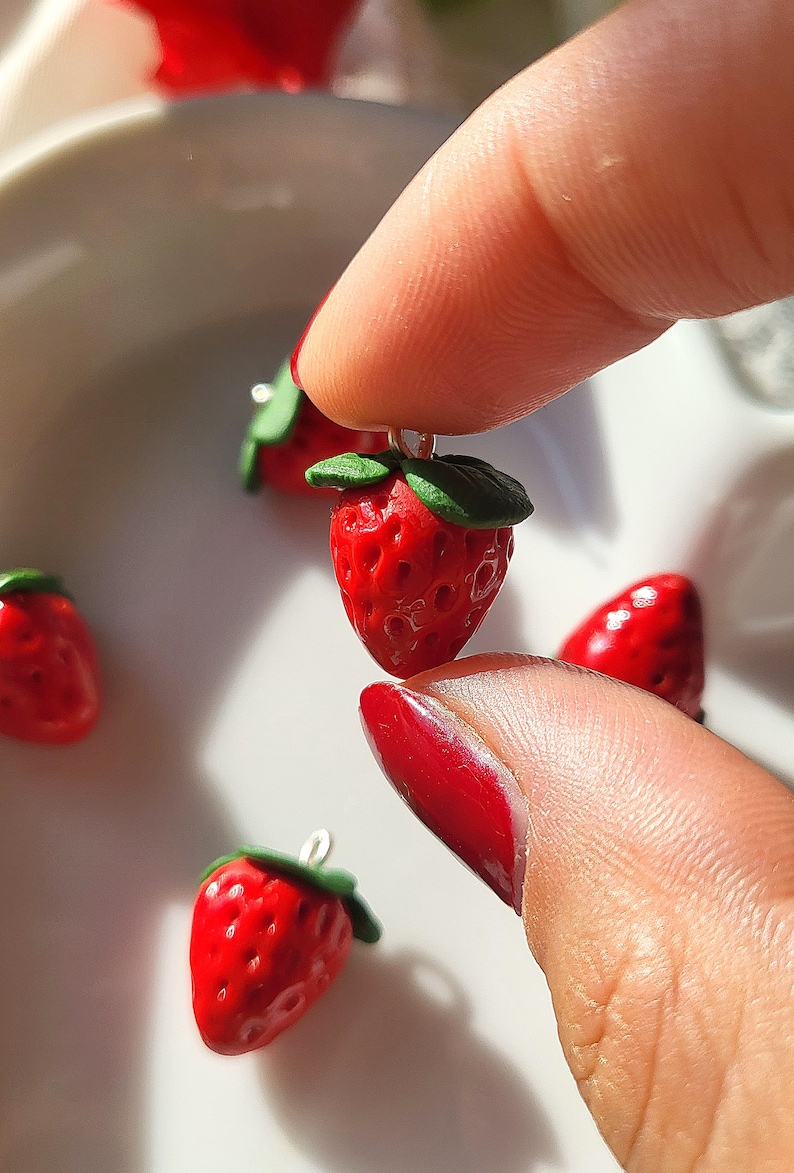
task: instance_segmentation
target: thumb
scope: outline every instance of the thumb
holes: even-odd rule
[[[789,1169],[793,1146],[785,1072],[794,1064],[794,941],[794,798],[778,781],[724,742],[657,698],[565,664],[512,655],[474,657],[416,677],[404,686],[378,682],[362,693],[361,712],[370,743],[389,779],[419,817],[523,916],[529,944],[549,981],[565,1056],[600,1129],[625,1169],[670,1173]]]

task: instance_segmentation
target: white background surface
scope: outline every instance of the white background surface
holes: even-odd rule
[[[236,450],[250,410],[247,387],[272,373],[319,297],[395,194],[449,129],[441,120],[362,104],[266,95],[202,103],[130,118],[61,152],[6,175],[0,189],[0,543],[3,564],[31,564],[62,572],[98,636],[108,683],[107,712],[93,737],[68,751],[0,743],[6,930],[15,963],[0,968],[0,1167],[32,1173],[203,1173],[218,1167],[350,1173],[521,1173],[538,1170],[598,1173],[616,1168],[582,1105],[559,1050],[547,993],[515,917],[421,828],[383,782],[364,744],[355,714],[358,691],[378,674],[345,623],[326,553],[327,505],[240,494],[235,477]],[[789,674],[794,536],[792,422],[742,398],[705,330],[686,326],[520,424],[463,444],[526,482],[538,511],[517,533],[517,551],[506,587],[471,647],[550,652],[589,609],[636,576],[665,569],[695,570],[704,591],[712,653],[706,702],[710,725],[785,774],[794,758]],[[192,1025],[185,943],[196,876],[210,859],[246,840],[291,850],[321,824],[337,835],[337,863],[354,871],[387,931],[381,947],[357,952],[331,991],[298,1026],[261,1054],[230,1062],[204,1050]]]

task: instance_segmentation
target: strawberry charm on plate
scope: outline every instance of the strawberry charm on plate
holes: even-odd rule
[[[702,719],[701,701],[704,685],[704,645],[701,604],[696,589],[689,579],[679,574],[665,573],[637,582],[593,612],[566,641],[559,654],[558,659],[586,667],[636,686],[665,699],[692,718]]]
[[[422,433],[417,456],[412,455],[402,431],[389,433],[390,449],[377,455],[350,453],[318,463],[305,474],[310,484],[343,490],[331,516],[330,539],[331,557],[347,615],[362,642],[379,665],[394,676],[405,678],[453,659],[477,630],[501,588],[513,549],[512,526],[528,517],[534,508],[520,483],[473,456],[433,456],[434,437]]]
[[[360,0],[125,0],[153,17],[161,48],[161,59],[154,78],[166,92],[180,96],[248,87],[279,87],[291,93],[308,87],[326,86],[330,82],[336,50],[343,33],[354,17]]]
[[[308,839],[297,858],[256,847],[241,847],[238,852],[215,861],[205,873],[194,905],[190,949],[194,1016],[203,1040],[212,1051],[233,1056],[263,1047],[298,1020],[331,983],[345,964],[353,938],[373,944],[381,937],[382,928],[356,890],[356,879],[347,871],[323,867],[332,845],[329,833],[321,829]]]
[[[307,468],[319,461],[336,455],[354,446],[367,453],[379,452],[386,445],[386,434],[381,432],[352,431],[326,418],[292,380],[289,362],[284,362],[271,384],[257,384],[252,390],[252,397],[258,407],[249,425],[240,451],[239,470],[241,482],[246,490],[255,493],[264,483],[284,492],[306,496],[319,496],[318,491],[307,483],[305,475]]]
[[[101,707],[100,672],[93,638],[87,625],[64,588],[60,578],[29,568],[19,568],[0,573],[0,734],[25,741],[53,744],[73,743],[81,739],[95,726]]]

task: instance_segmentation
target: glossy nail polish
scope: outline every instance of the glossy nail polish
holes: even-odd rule
[[[370,745],[386,777],[414,812],[463,862],[482,877],[505,902],[520,913],[525,866],[528,819],[527,804],[514,776],[477,735],[471,727],[435,699],[391,683],[375,683],[364,690],[360,702],[362,721]]]
[[[305,328],[294,350],[290,360],[290,371],[291,377],[296,386],[303,390],[299,377],[298,370],[298,362],[301,351],[311,328],[320,311],[329,297],[334,287],[333,285],[323,297],[320,301]]]

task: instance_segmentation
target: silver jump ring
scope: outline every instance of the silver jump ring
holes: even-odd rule
[[[418,437],[417,450],[415,454],[410,448],[403,429],[388,428],[388,435],[389,448],[395,456],[410,459],[419,459],[426,460],[431,458],[435,452],[436,438],[433,433],[417,433]]]
[[[299,854],[299,861],[303,864],[310,867],[321,867],[329,855],[333,846],[332,836],[327,829],[321,829],[314,832],[303,845]]]

